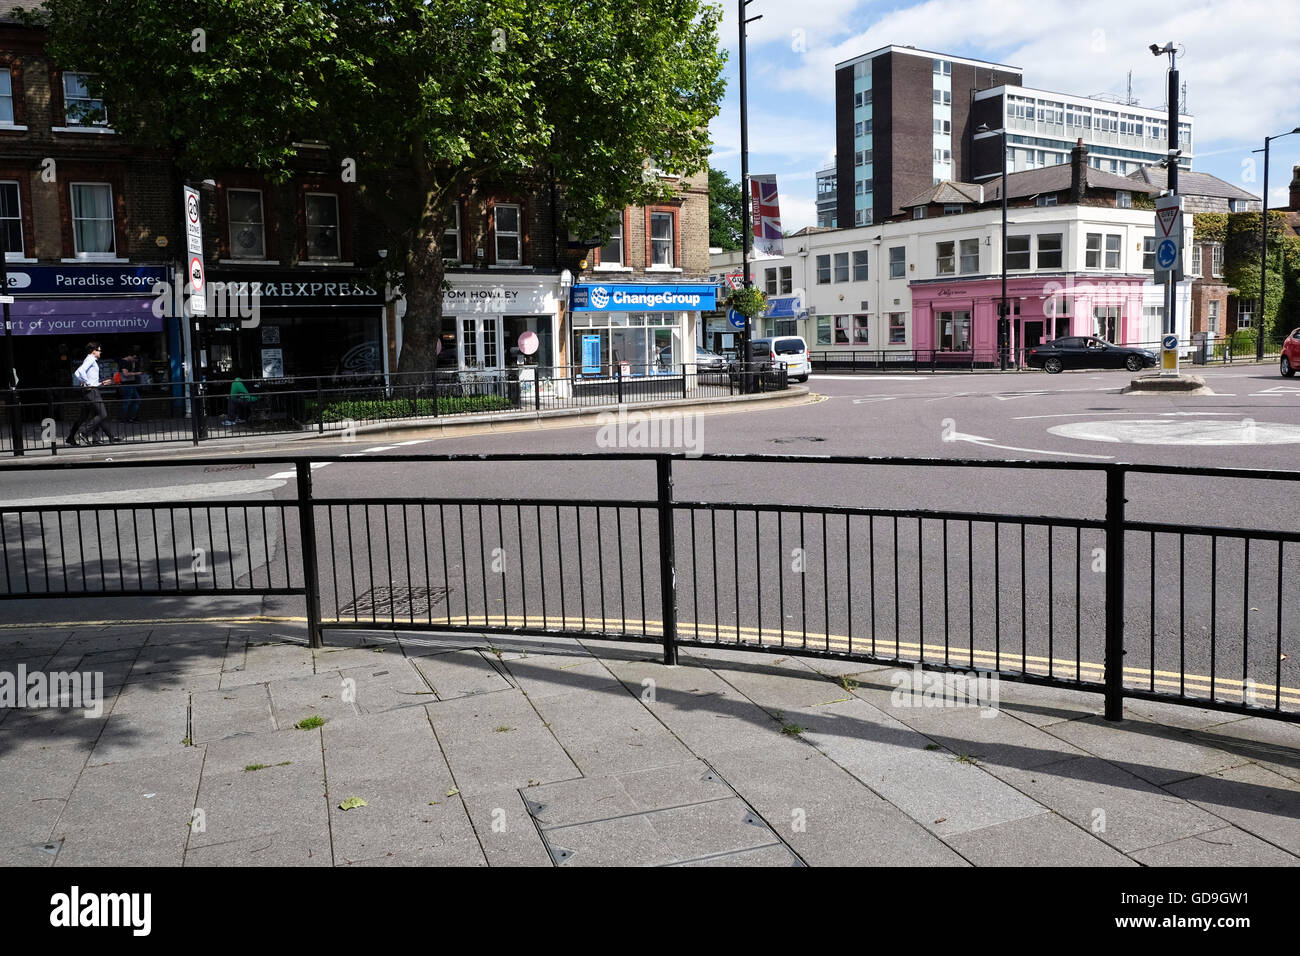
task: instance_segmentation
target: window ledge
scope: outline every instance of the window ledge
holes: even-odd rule
[[[243,265],[266,266],[281,266],[280,260],[253,259],[230,259],[224,258],[216,260],[219,265]]]
[[[116,134],[116,130],[108,127],[84,126],[56,126],[51,128],[51,132],[58,133]]]
[[[113,256],[88,256],[84,257],[63,258],[59,260],[62,263],[73,264],[123,264],[128,263],[132,260],[125,258]]]
[[[651,272],[674,273],[681,273],[685,270],[679,267],[673,267],[658,265],[647,266],[645,272]]]
[[[597,272],[630,272],[634,271],[632,267],[619,265],[606,265],[602,264],[594,267],[592,271]]]
[[[0,124],[0,132],[28,132],[28,126],[24,125],[6,124]]]
[[[6,252],[5,257],[5,262],[11,262],[29,264],[33,264],[38,262],[38,259],[30,257],[25,257],[15,253]]]

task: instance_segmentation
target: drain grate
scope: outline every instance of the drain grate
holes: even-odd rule
[[[389,613],[394,616],[428,616],[435,606],[445,605],[449,591],[445,587],[397,587],[385,586],[374,588],[360,594],[352,601],[339,607],[339,617]]]

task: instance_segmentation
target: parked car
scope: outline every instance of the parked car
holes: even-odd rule
[[[1297,366],[1300,361],[1300,329],[1295,329],[1287,338],[1283,346],[1280,361],[1280,374],[1285,377],[1292,377],[1295,373]]]
[[[1118,346],[1095,337],[1068,336],[1059,338],[1030,350],[1025,363],[1032,368],[1041,368],[1050,373],[1058,373],[1066,369],[1093,369],[1124,368],[1132,372],[1155,366],[1158,360],[1156,354],[1149,350],[1134,347]]]
[[[697,348],[695,360],[698,372],[719,372],[725,370],[727,364],[723,356],[701,348]]]
[[[788,377],[801,382],[807,382],[811,374],[811,361],[806,341],[797,336],[778,336],[770,338],[756,338],[751,341],[751,363],[758,365],[768,365],[774,368],[785,367]],[[733,361],[728,368],[733,379],[739,379],[739,361]]]

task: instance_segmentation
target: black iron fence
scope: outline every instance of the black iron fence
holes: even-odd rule
[[[0,504],[1,601],[98,597],[292,596],[303,601],[313,644],[330,628],[433,629],[512,634],[576,635],[662,643],[666,662],[675,660],[678,645],[710,645],[967,671],[1105,694],[1105,715],[1117,720],[1127,696],[1300,721],[1299,591],[1288,585],[1300,564],[1300,532],[1134,520],[1125,512],[1129,481],[1296,481],[1300,474],[1119,464],[902,459],[617,454],[588,456],[373,456],[362,461],[388,469],[435,469],[444,486],[456,488],[455,468],[526,463],[530,474],[619,466],[620,486],[654,493],[597,498],[319,495],[313,488],[313,464],[359,465],[357,458],[259,459],[288,466],[294,497],[90,505],[38,500]],[[674,477],[701,467],[780,468],[814,464],[822,468],[899,469],[1005,469],[1020,482],[1063,471],[1075,488],[1092,481],[1096,501],[1071,517],[976,511],[677,500]],[[113,465],[63,461],[43,469],[179,468],[164,462]]]
[[[103,428],[83,439],[87,442],[188,442],[266,434],[337,430],[385,421],[591,408],[780,390],[788,386],[785,369],[763,366],[744,372],[724,366],[615,363],[572,366],[530,366],[414,374],[287,378],[248,381],[239,392],[231,380],[214,380],[179,388],[169,385],[144,387],[137,401],[115,385],[97,390],[108,414]],[[17,389],[23,450],[39,450],[68,444],[89,405],[81,389]],[[0,393],[0,451],[14,451],[6,393]]]
[[[995,347],[961,351],[926,349],[863,349],[848,347],[810,350],[810,358],[814,372],[841,373],[893,371],[904,372],[987,371],[1001,368],[1001,355]],[[1255,348],[1253,344],[1244,349],[1234,349],[1232,339],[1219,338],[1210,346],[1183,343],[1180,349],[1180,364],[1185,367],[1202,365],[1229,364],[1255,361]],[[1009,369],[1028,368],[1027,359],[1032,348],[1008,350],[1007,364]],[[1277,361],[1281,354],[1281,345],[1266,341],[1264,355],[1266,361]],[[1163,345],[1158,342],[1124,343],[1122,347],[1148,349],[1159,355]]]

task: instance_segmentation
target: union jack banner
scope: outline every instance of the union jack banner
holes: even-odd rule
[[[783,256],[783,240],[780,219],[777,182],[774,174],[750,176],[752,236],[754,258],[773,258]]]

